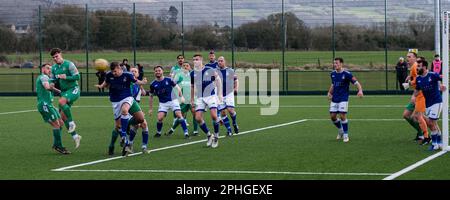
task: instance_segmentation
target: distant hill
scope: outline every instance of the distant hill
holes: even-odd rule
[[[0,21],[4,24],[14,24],[23,25],[36,23],[37,10],[40,4],[44,11],[49,8],[64,4],[75,4],[84,7],[87,3],[90,9],[123,9],[132,12],[132,3],[136,2],[136,12],[158,17],[163,10],[167,10],[171,6],[175,6],[179,12],[177,21],[181,24],[181,1],[143,0],[58,0],[1,0],[0,11]],[[336,0],[335,7],[335,23],[365,24],[369,24],[373,22],[384,22],[384,0]],[[184,21],[185,25],[193,25],[203,23],[217,24],[222,26],[231,24],[230,0],[191,0],[184,0]],[[310,0],[308,3],[303,0],[285,0],[285,11],[293,12],[309,26],[331,25],[331,0]],[[281,0],[234,0],[234,21],[235,27],[247,22],[259,20],[266,17],[271,14],[281,12]],[[424,14],[433,16],[434,5],[434,0],[397,0],[395,1],[388,1],[388,20],[407,20],[411,14]],[[450,9],[450,0],[441,0],[442,10],[446,10]]]

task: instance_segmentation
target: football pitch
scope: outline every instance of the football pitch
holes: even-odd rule
[[[173,135],[156,138],[152,137],[155,132],[157,102],[155,102],[153,116],[148,115],[148,97],[144,97],[141,107],[145,111],[150,133],[149,145],[151,152],[147,154],[140,153],[141,136],[138,130],[134,147],[135,153],[127,157],[120,157],[121,148],[117,142],[114,156],[108,156],[107,152],[113,126],[113,118],[111,105],[107,97],[81,97],[75,104],[72,110],[78,133],[83,137],[80,148],[75,151],[73,141],[64,127],[63,132],[63,144],[73,153],[69,155],[59,155],[51,149],[53,139],[50,126],[44,123],[40,115],[36,110],[36,97],[0,97],[0,130],[1,150],[0,179],[37,179],[41,180],[54,179],[100,179],[104,180],[119,179],[172,180],[300,180],[381,180],[403,170],[396,179],[420,180],[425,179],[450,179],[450,154],[428,151],[428,146],[421,146],[412,141],[416,132],[402,118],[403,109],[411,96],[366,96],[362,99],[351,97],[349,103],[349,144],[336,140],[337,130],[329,119],[329,102],[325,96],[280,96],[280,105],[277,115],[264,116],[260,115],[261,109],[270,105],[244,103],[237,105],[238,121],[241,133],[225,138],[225,128],[221,125],[219,147],[214,149],[206,147],[206,138],[204,132],[185,140],[179,127]],[[404,169],[431,156],[437,157],[428,162],[421,163],[411,171],[404,171]],[[163,133],[170,128],[173,118],[170,113],[164,122]],[[206,113],[207,126],[212,130],[212,124],[208,113]],[[192,117],[188,113],[189,130],[192,128]]]

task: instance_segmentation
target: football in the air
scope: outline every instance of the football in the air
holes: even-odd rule
[[[94,62],[94,66],[97,71],[106,71],[106,70],[108,67],[108,61],[104,59],[99,58],[101,59],[96,59]]]

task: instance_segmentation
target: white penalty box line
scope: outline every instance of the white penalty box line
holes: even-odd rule
[[[127,158],[123,156],[118,156],[116,157],[115,157],[104,159],[94,161],[65,167],[50,170],[53,171],[67,171],[70,169],[78,168],[79,167],[97,164],[114,160]],[[242,132],[234,136],[246,135],[245,134],[271,129],[280,127],[305,122],[309,120],[305,119],[301,119],[303,120],[298,120],[281,124],[260,128]],[[174,145],[155,149],[149,150],[148,153],[171,149],[180,147],[199,143],[204,142],[206,142],[206,139],[202,139],[204,140],[199,140],[191,142]],[[138,152],[128,155],[127,157],[133,157],[131,156],[141,155],[142,153],[143,152]],[[222,138],[226,136],[224,136],[219,136],[219,138]]]

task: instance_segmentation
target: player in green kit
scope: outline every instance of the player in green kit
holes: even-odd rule
[[[174,76],[174,80],[181,88],[184,99],[190,99],[191,97],[191,81],[190,72],[192,69],[188,62],[186,62],[182,64],[183,68],[179,73],[178,73]],[[186,102],[180,104],[181,111],[184,118],[186,119],[187,112],[190,111],[192,112],[193,116],[195,116],[195,109],[190,103]],[[178,125],[180,124],[178,120],[175,120],[172,127],[168,132],[167,135],[168,135],[172,134]],[[198,124],[194,117],[193,118],[193,122],[194,128],[193,134],[195,137],[198,133]]]
[[[80,145],[81,136],[75,132],[76,125],[73,120],[72,116],[71,107],[76,100],[80,97],[80,91],[78,85],[78,80],[81,78],[76,67],[73,62],[63,59],[61,49],[57,48],[53,48],[50,53],[55,63],[52,67],[52,77],[55,81],[59,83],[60,88],[61,92],[61,96],[59,100],[59,106],[61,117],[67,129],[69,134],[71,134],[73,139],[74,139],[76,148]]]
[[[171,68],[170,74],[170,78],[174,79],[176,74],[178,74],[182,69],[182,68],[184,61],[184,56],[182,55],[178,55],[177,58],[177,64]]]
[[[36,85],[37,101],[37,108],[43,119],[46,123],[48,122],[53,128],[53,132],[54,140],[52,148],[56,151],[62,154],[71,154],[62,144],[61,135],[61,127],[63,123],[61,119],[60,115],[52,104],[53,100],[53,96],[52,91],[58,93],[61,91],[54,87],[54,85],[50,79],[51,68],[50,64],[44,64],[41,68],[42,74],[37,77]]]

